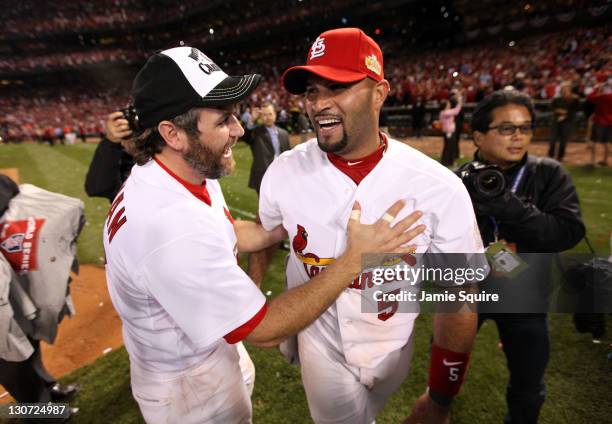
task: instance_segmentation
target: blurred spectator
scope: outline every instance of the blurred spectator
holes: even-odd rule
[[[548,156],[556,159],[561,162],[563,159],[567,142],[569,141],[573,133],[576,116],[579,106],[579,100],[577,96],[573,94],[570,83],[563,83],[559,96],[555,97],[550,105],[553,113],[552,122],[550,145]],[[555,149],[558,142],[560,148]]]
[[[258,194],[263,176],[268,167],[277,156],[289,149],[289,135],[285,130],[276,126],[276,112],[272,103],[264,103],[261,107],[253,109],[252,121],[257,121],[261,115],[262,125],[256,126],[252,125],[245,127],[245,133],[243,140],[250,145],[253,156],[253,161],[248,184],[250,188],[254,189]]]
[[[415,103],[412,106],[411,116],[412,118],[412,136],[417,138],[421,138],[424,125],[425,125],[425,113],[426,111],[422,96],[418,96]]]
[[[610,78],[603,84],[597,85],[593,91],[586,99],[595,105],[595,109],[592,118],[593,122],[592,131],[592,139],[596,142],[600,142],[604,144],[604,158],[598,164],[604,166],[608,166],[608,157],[609,145],[612,141],[612,78]],[[595,165],[595,160],[593,155],[593,165]]]
[[[439,119],[444,138],[444,145],[441,159],[441,163],[446,166],[451,166],[454,162],[455,159],[459,157],[458,145],[458,141],[455,136],[455,128],[456,130],[455,117],[460,113],[462,106],[462,100],[460,96],[455,107],[451,107],[451,100],[442,101],[441,110],[439,114]]]
[[[455,142],[457,144],[456,153],[456,157],[453,159],[456,159],[460,157],[459,147],[465,119],[464,111],[462,107],[459,112],[455,117],[455,131],[453,135]],[[458,103],[465,103],[465,99],[460,91],[456,89],[451,91],[451,106],[455,107]]]

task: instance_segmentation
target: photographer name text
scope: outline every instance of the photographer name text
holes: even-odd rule
[[[394,302],[453,302],[457,301],[473,303],[478,302],[495,302],[499,301],[499,294],[495,293],[488,293],[484,291],[476,293],[465,290],[461,290],[456,293],[447,291],[432,293],[424,290],[418,293],[402,290],[398,292],[390,292],[388,293],[378,290],[373,293],[373,298],[375,301]]]

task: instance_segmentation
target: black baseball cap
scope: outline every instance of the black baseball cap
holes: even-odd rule
[[[132,97],[140,128],[153,127],[163,120],[173,118],[195,107],[218,107],[236,103],[249,95],[259,84],[261,76],[257,74],[238,76],[229,76],[200,50],[192,47],[183,46],[161,51],[150,57],[134,79],[132,89]]]

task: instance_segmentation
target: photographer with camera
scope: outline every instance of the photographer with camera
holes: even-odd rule
[[[501,90],[491,94],[478,103],[471,118],[474,141],[478,149],[473,161],[462,166],[458,171],[472,198],[483,243],[490,249],[501,247],[517,253],[537,252],[542,253],[560,252],[574,247],[585,235],[577,194],[569,173],[554,159],[529,156],[527,152],[535,127],[535,111],[530,97],[515,90]],[[479,326],[487,319],[492,319],[497,325],[510,373],[510,379],[506,394],[508,409],[505,423],[536,423],[545,397],[544,373],[549,357],[549,339],[546,313],[479,313]],[[505,288],[509,291],[520,290],[513,286]],[[517,304],[517,309],[524,305]]]
[[[129,174],[134,162],[131,156],[125,152],[122,143],[133,134],[128,120],[134,116],[131,107],[127,108],[109,114],[105,123],[106,134],[97,147],[86,177],[85,190],[89,197],[104,197],[112,201]]]

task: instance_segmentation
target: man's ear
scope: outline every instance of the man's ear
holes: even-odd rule
[[[473,140],[475,145],[480,148],[484,140],[485,134],[482,133],[478,131],[473,131]]]
[[[176,151],[183,151],[186,146],[186,140],[184,136],[172,122],[165,120],[159,123],[157,127],[159,133],[166,143],[170,148]]]
[[[381,109],[387,97],[390,90],[390,86],[387,80],[384,79],[376,83],[374,87],[373,94],[373,102],[376,109],[379,110]]]

